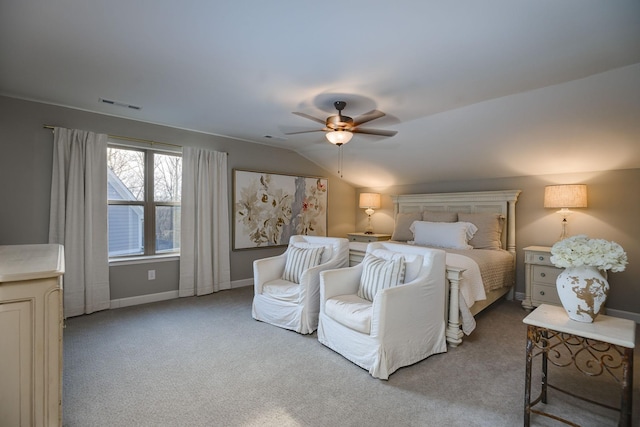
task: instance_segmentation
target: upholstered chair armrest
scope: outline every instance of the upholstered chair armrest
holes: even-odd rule
[[[302,272],[300,279],[300,284],[302,284],[306,287],[319,287],[320,273],[326,270],[337,269],[345,266],[343,260],[340,258],[336,257],[324,263],[308,269]]]
[[[322,311],[325,301],[328,299],[338,295],[355,294],[357,293],[362,272],[362,264],[356,266],[324,271],[320,273],[320,305]]]
[[[282,277],[286,262],[286,253],[277,256],[256,260],[253,262],[254,284],[255,293],[258,294],[262,293],[262,287],[265,283]]]
[[[428,335],[432,333],[431,329],[444,332],[444,316],[445,298],[444,283],[441,284],[426,280],[426,277],[422,276],[410,283],[379,291],[374,298],[371,328],[371,336],[376,336],[388,342],[396,341],[400,342],[410,336],[421,335],[426,331]]]
[[[321,272],[327,270],[337,268],[335,260],[304,270],[300,276],[300,301],[306,298],[311,298],[315,301],[319,300],[320,276]]]

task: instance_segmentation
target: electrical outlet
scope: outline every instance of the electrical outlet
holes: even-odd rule
[[[156,276],[155,278],[155,272],[156,274],[155,270],[148,270],[148,280],[155,280]]]

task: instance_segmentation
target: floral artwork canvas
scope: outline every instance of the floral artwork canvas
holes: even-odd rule
[[[261,172],[234,170],[234,234],[234,249],[244,249],[287,245],[291,236],[300,234],[304,235],[327,236],[327,178],[298,176]]]

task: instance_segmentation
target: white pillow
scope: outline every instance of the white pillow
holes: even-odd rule
[[[333,253],[333,249],[332,245],[327,245],[315,244],[307,242],[293,242],[292,246],[305,249],[314,248],[324,248],[321,259],[320,264],[323,264],[327,262],[331,259]]]
[[[398,256],[403,256],[405,265],[405,274],[403,283],[408,283],[414,280],[418,276],[425,258],[419,254],[409,254],[405,253],[401,254],[385,249],[375,249],[370,253],[373,255],[386,260],[391,260]]]
[[[405,268],[404,257],[397,253],[393,260],[387,260],[375,256],[371,254],[367,254],[362,261],[363,267],[358,293],[358,297],[372,301],[379,290],[394,287],[403,283]]]
[[[453,223],[435,222],[415,221],[411,226],[411,230],[414,234],[414,240],[416,245],[431,246],[454,249],[474,249],[468,243],[478,229],[474,224],[467,222],[457,222]]]
[[[284,272],[282,278],[290,282],[299,283],[300,277],[305,270],[319,265],[324,247],[310,248],[300,248],[293,246],[288,249]]]

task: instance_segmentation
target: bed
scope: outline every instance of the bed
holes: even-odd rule
[[[448,300],[446,304],[447,341],[450,346],[462,344],[463,336],[472,332],[475,326],[474,316],[505,295],[512,298],[515,281],[516,238],[515,227],[515,205],[521,190],[396,195],[391,196],[394,204],[395,229],[391,241],[437,247],[447,246],[447,264]],[[474,247],[440,244],[439,238],[447,240],[454,235],[458,235],[461,224],[470,222],[478,225],[476,234],[468,241]],[[356,257],[366,249],[366,244],[359,246],[351,242],[351,256]],[[413,221],[421,221],[414,230],[408,230]],[[447,230],[447,235],[441,230]]]

